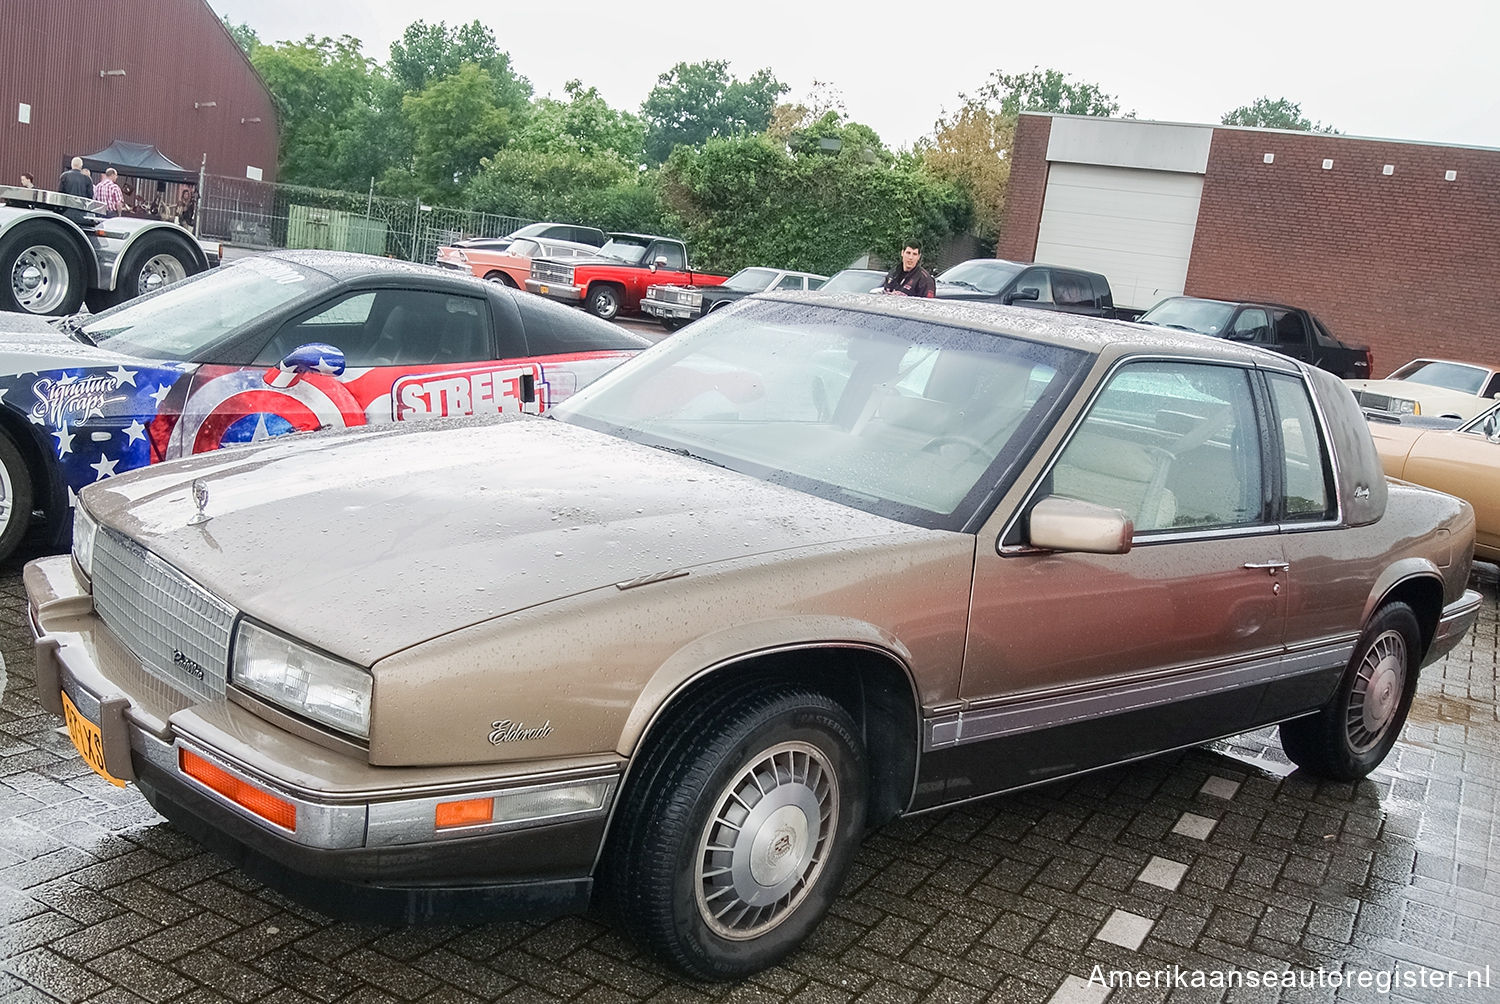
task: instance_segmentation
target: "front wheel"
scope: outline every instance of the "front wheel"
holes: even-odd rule
[[[18,447],[6,432],[0,430],[0,560],[7,558],[14,552],[28,531],[32,517],[34,494],[30,473]]]
[[[1378,767],[1391,750],[1405,721],[1414,694],[1422,651],[1421,631],[1414,611],[1404,602],[1390,602],[1377,612],[1361,635],[1353,657],[1329,703],[1316,714],[1280,724],[1279,728],[1283,750],[1292,762],[1313,773],[1338,781],[1360,780]]]
[[[86,279],[83,259],[79,250],[65,234],[41,221],[18,224],[0,240],[0,308],[42,315],[67,315],[77,312],[83,301]]]
[[[621,294],[617,287],[601,284],[590,288],[586,302],[589,312],[604,320],[612,320],[619,314],[621,307]]]
[[[824,916],[837,892],[864,826],[867,780],[866,757],[855,723],[841,706],[822,694],[787,685],[782,688],[744,690],[703,707],[647,756],[612,845],[609,880],[617,916],[645,948],[694,977],[711,980],[739,979],[773,964],[796,948]]]

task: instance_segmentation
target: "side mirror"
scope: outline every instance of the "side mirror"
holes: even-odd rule
[[[1122,554],[1130,552],[1134,530],[1133,521],[1118,509],[1050,495],[1036,503],[1030,513],[1028,539],[1032,547],[1054,550],[1106,554]]]
[[[287,354],[276,367],[267,371],[264,378],[269,386],[280,388],[290,387],[298,381],[302,375],[311,372],[332,376],[341,375],[346,369],[345,356],[339,348],[325,343],[308,343],[297,347]]]
[[[1492,410],[1481,424],[1481,429],[1487,440],[1493,443],[1500,443],[1500,410]]]
[[[665,256],[657,256],[651,264],[651,269],[654,271],[659,268],[667,268],[668,262]]]
[[[1010,304],[1023,301],[1038,301],[1040,296],[1039,288],[1035,287],[1024,287],[1006,294],[1003,301],[1006,304]]]

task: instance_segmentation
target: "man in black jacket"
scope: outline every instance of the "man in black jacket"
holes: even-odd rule
[[[94,196],[94,187],[90,177],[83,172],[83,158],[76,156],[71,160],[71,167],[60,175],[58,183],[58,191],[64,194],[76,196],[92,200]],[[62,214],[76,222],[83,223],[89,218],[83,210],[66,208]]]
[[[901,255],[901,264],[890,271],[884,280],[883,291],[888,294],[931,298],[935,296],[935,284],[932,276],[920,266],[921,251],[918,243],[914,240],[906,243]]]

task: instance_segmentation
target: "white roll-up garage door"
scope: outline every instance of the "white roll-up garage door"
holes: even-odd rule
[[[1202,175],[1082,164],[1052,163],[1050,167],[1039,230],[1035,261],[1059,265],[1068,265],[1101,273],[1108,277],[1116,306],[1145,309],[1164,297],[1183,293],[1202,191]]]

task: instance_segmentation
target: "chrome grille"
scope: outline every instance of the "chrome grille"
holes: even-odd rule
[[[658,298],[666,302],[687,305],[697,305],[701,300],[701,293],[696,290],[691,290],[669,287],[658,287],[659,292]]]
[[[531,269],[531,277],[539,281],[569,285],[573,283],[574,271],[572,267],[545,261],[533,261]]]
[[[101,529],[95,546],[93,588],[95,608],[102,619],[151,674],[183,692],[206,699],[223,697],[227,686],[230,638],[236,611],[196,583],[135,542]]]

